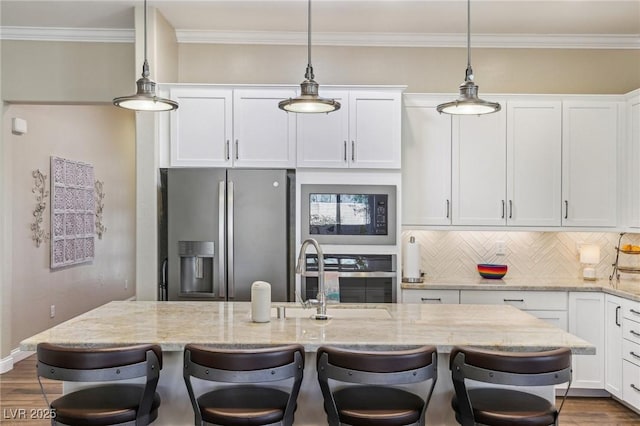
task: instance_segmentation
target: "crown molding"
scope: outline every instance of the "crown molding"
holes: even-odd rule
[[[472,34],[472,48],[530,48],[553,49],[640,49],[640,34],[628,35],[615,35],[611,34],[593,35],[579,34],[575,35],[557,34],[546,35],[528,34]],[[466,47],[466,34],[425,34],[395,33],[356,33],[336,32],[334,33],[314,33],[312,41],[313,45],[338,46],[387,47]],[[22,27],[21,27],[0,26],[0,40],[61,41],[89,42],[134,43],[134,29]],[[280,45],[307,45],[307,32],[239,31],[187,30],[176,30],[177,43],[238,44]]]
[[[487,34],[472,35],[472,46],[479,48],[547,48],[570,49],[640,49],[640,35],[585,35]],[[312,41],[313,45],[338,46],[397,47],[466,47],[466,34],[420,34],[398,33],[314,33]],[[307,45],[307,32],[218,31],[198,30],[176,30],[177,43],[240,44],[304,45]]]
[[[0,29],[0,40],[7,40],[34,41],[61,41],[84,42],[127,43],[134,43],[134,29],[88,28],[65,28],[43,27],[28,27],[2,26]]]

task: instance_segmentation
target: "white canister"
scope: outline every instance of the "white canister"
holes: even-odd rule
[[[264,281],[256,281],[252,283],[251,290],[251,317],[253,322],[264,323],[270,321],[271,311],[271,287],[269,283]]]

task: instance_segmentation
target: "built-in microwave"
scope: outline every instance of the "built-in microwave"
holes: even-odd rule
[[[396,245],[396,187],[392,185],[344,185],[302,184],[301,189],[301,239],[314,238],[321,244],[365,244]]]

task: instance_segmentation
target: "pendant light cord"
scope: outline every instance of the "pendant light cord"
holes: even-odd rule
[[[313,68],[311,62],[311,0],[308,0],[308,14],[307,12],[308,17],[307,21],[308,33],[308,62],[305,74],[305,78],[308,80],[314,80]]]
[[[144,54],[143,71],[142,75],[143,77],[147,77],[150,75],[148,62],[147,57],[147,0],[144,0]]]
[[[473,73],[471,65],[471,51],[470,47],[471,39],[470,33],[471,35],[470,24],[471,20],[470,19],[470,0],[467,0],[467,60],[468,58],[467,68],[465,74],[465,81],[473,81]]]

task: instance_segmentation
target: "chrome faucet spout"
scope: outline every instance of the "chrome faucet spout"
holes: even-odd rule
[[[306,251],[309,245],[312,245],[316,251],[318,259],[318,283],[317,306],[317,312],[314,318],[318,320],[325,320],[329,318],[326,309],[326,295],[324,279],[324,255],[319,243],[314,239],[310,238],[303,241],[298,257],[296,268],[296,274],[303,274],[306,270]]]

